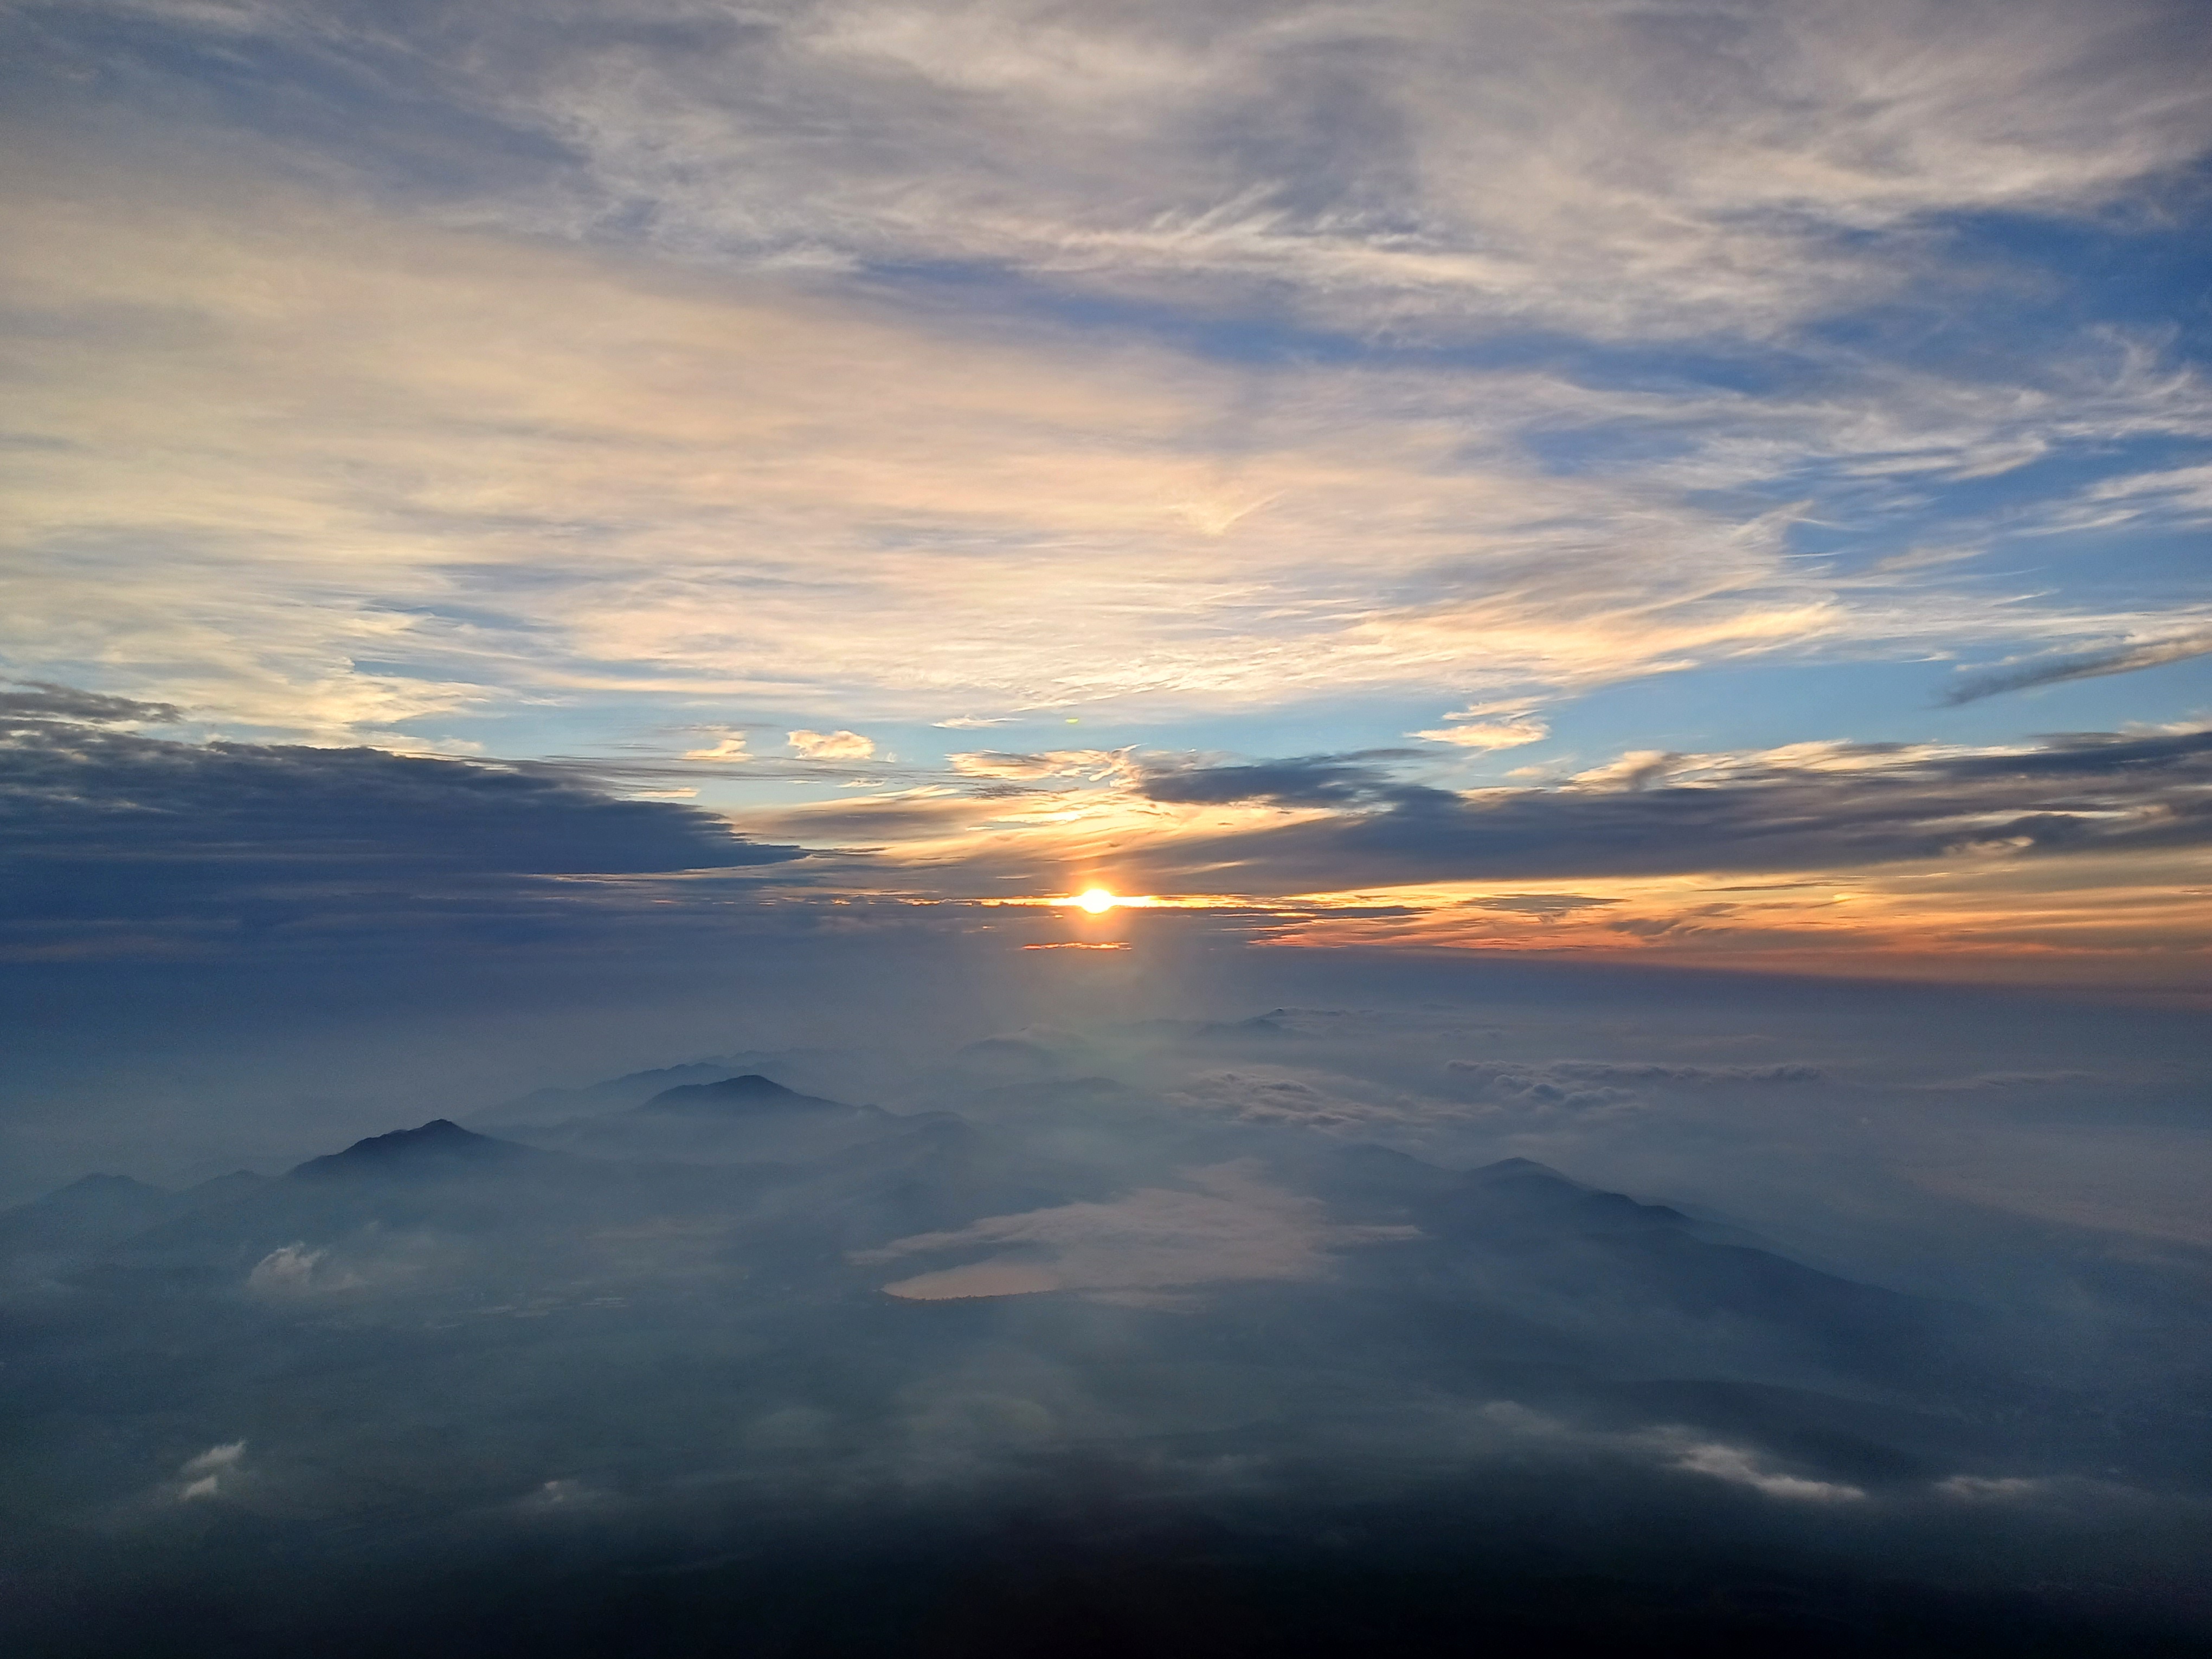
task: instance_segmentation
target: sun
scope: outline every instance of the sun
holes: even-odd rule
[[[1076,902],[1086,912],[1095,915],[1102,914],[1112,908],[1118,902],[1115,895],[1105,889],[1094,887],[1085,891],[1078,896]]]

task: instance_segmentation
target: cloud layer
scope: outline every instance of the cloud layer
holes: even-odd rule
[[[1942,857],[2198,849],[2212,844],[2212,732],[2143,737],[2087,734],[2017,751],[1949,753],[1893,745],[1814,744],[1745,757],[1653,756],[1561,787],[1450,792],[1400,781],[1364,758],[1327,757],[1255,765],[1175,769],[1147,777],[1143,793],[1156,799],[1366,808],[1230,836],[1191,837],[1169,854],[1193,870],[1236,871],[1241,890],[1278,892],[1454,879],[1493,881],[1717,871],[1832,870]]]
[[[2091,524],[2153,536],[2192,518],[2212,409],[2189,345],[2154,318],[2047,314],[2071,248],[2151,234],[2212,133],[2184,4],[1815,7],[1207,6],[1198,8],[787,3],[730,15],[681,3],[374,7],[329,3],[29,6],[11,12],[30,165],[10,186],[15,491],[25,530],[4,647],[27,672],[191,704],[220,731],[420,747],[566,703],[637,729],[732,713],[830,735],[872,718],[973,720],[1079,704],[1174,716],[1249,713],[1351,692],[1520,697],[1514,717],[1417,728],[1474,755],[1540,738],[1540,700],[1682,665],[1783,659],[2150,652],[2203,622],[2172,592],[2083,570],[2030,603],[1977,552]],[[1989,228],[2043,225],[2058,252]]]

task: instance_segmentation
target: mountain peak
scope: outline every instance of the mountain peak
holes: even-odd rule
[[[1466,1179],[1485,1181],[1520,1177],[1540,1177],[1570,1186],[1580,1185],[1552,1167],[1526,1158],[1512,1157],[1478,1167],[1466,1172]]]
[[[473,1133],[448,1120],[438,1118],[416,1127],[362,1139],[343,1152],[304,1162],[290,1173],[295,1176],[316,1179],[374,1172],[397,1173],[501,1162],[530,1154],[526,1148]]]
[[[757,1073],[748,1073],[713,1083],[678,1086],[662,1091],[635,1109],[641,1112],[720,1116],[781,1115],[825,1112],[853,1114],[869,1110],[830,1100],[801,1094]]]

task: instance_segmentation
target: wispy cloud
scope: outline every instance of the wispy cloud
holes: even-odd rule
[[[15,500],[24,534],[0,643],[28,671],[190,704],[222,729],[413,747],[551,700],[738,698],[829,729],[889,714],[955,725],[1079,702],[1182,716],[1387,687],[1520,696],[1751,657],[2070,648],[2152,625],[2123,606],[2021,597],[1949,563],[1844,572],[1791,557],[1800,497],[1847,516],[1925,511],[1928,491],[2053,456],[2111,467],[2114,442],[2212,435],[2212,398],[2170,350],[2094,329],[1960,368],[1804,333],[1807,320],[1945,283],[1941,215],[2093,212],[2212,142],[2212,105],[2172,52],[2174,8],[1994,7],[1850,21],[1793,5],[1715,16],[1372,5],[1073,16],[1017,5],[803,7],[731,20],[641,4],[574,31],[517,4],[433,11],[440,52],[390,53],[390,30],[349,9],[159,7],[40,10],[34,62],[118,62],[188,105],[203,45],[253,61],[286,100],[232,99],[218,134],[176,114],[141,154],[37,139],[42,167],[10,188]],[[405,103],[411,149],[385,154],[381,123],[349,118],[257,151],[249,131],[316,94],[309,69],[374,59],[374,94]],[[1423,735],[1472,748],[1502,745],[1516,721],[1450,720]],[[284,180],[305,144],[334,182],[310,191]],[[1069,295],[1115,302],[1077,325]]]
[[[243,1457],[246,1442],[240,1440],[216,1444],[186,1460],[179,1468],[179,1482],[174,1491],[177,1501],[185,1503],[202,1502],[229,1494],[244,1478]]]
[[[2212,654],[2212,629],[2116,647],[2107,651],[2027,660],[2015,665],[1974,672],[1944,695],[1944,704],[1956,707],[2011,691],[2134,672]]]
[[[1059,750],[1030,753],[992,750],[958,752],[948,756],[946,763],[958,775],[1017,782],[1040,782],[1051,780],[1079,780],[1094,781],[1127,778],[1135,768],[1127,750]]]
[[[1844,1482],[1819,1480],[1776,1470],[1752,1449],[1700,1438],[1685,1431],[1657,1431],[1652,1438],[1672,1454],[1669,1467],[1747,1488],[1766,1497],[1789,1502],[1825,1504],[1862,1502],[1869,1496],[1863,1488]]]
[[[171,704],[143,702],[46,682],[13,682],[15,689],[0,690],[0,724],[15,726],[43,721],[173,725],[183,720],[182,712]]]
[[[682,758],[687,761],[721,763],[732,763],[750,759],[746,734],[741,732],[727,732],[720,736],[714,743],[684,752]]]
[[[1308,312],[1337,321],[1446,328],[1504,310],[1586,330],[1767,329],[1901,281],[1905,270],[1866,235],[1941,210],[2082,210],[2202,149],[2212,112],[2189,63],[2187,7],[2138,2],[2087,13],[2059,3],[1829,9],[1796,3],[1681,13],[1416,4],[1133,6],[1077,15],[1017,0],[958,5],[903,3],[774,7],[726,19],[678,4],[626,4],[591,31],[553,29],[534,5],[437,8],[437,64],[380,63],[469,123],[513,135],[507,167],[461,171],[463,210],[532,229],[592,234],[648,205],[650,234],[672,251],[832,270],[924,260],[1006,267],[1070,289],[1158,294],[1192,283],[1286,289]],[[136,18],[282,64],[370,55],[386,31],[347,5],[276,9],[131,6]],[[84,7],[82,52],[108,58],[130,48],[94,32],[101,8]],[[421,139],[377,161],[424,173]],[[532,173],[519,164],[529,141],[557,145]],[[175,74],[149,40],[138,72]]]
[[[1469,720],[1469,723],[1448,725],[1438,728],[1418,731],[1408,735],[1420,738],[1478,750],[1488,750],[1522,746],[1544,740],[1549,734],[1549,728],[1543,721],[1524,714],[1507,719],[1486,720]],[[1469,719],[1464,715],[1446,715],[1448,722]]]

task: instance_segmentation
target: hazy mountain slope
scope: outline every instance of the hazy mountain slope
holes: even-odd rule
[[[1516,1158],[1462,1170],[1303,1130],[1193,1121],[1133,1089],[1078,1079],[990,1090],[964,1115],[896,1115],[732,1079],[590,1120],[612,1158],[483,1136],[442,1120],[365,1139],[185,1215],[150,1189],[92,1188],[41,1205],[159,1219],[96,1250],[58,1288],[6,1305],[12,1344],[0,1391],[23,1431],[6,1458],[15,1500],[82,1526],[240,1526],[290,1538],[304,1560],[372,1525],[398,1560],[558,1534],[592,1554],[648,1511],[677,1530],[639,1548],[648,1572],[693,1559],[775,1516],[782,1529],[942,1504],[947,1526],[1092,1482],[1177,1551],[1196,1516],[1267,1558],[1424,1509],[1507,1549],[1506,1492],[1567,1560],[1586,1504],[1663,1540],[1677,1510],[1753,1540],[1797,1516],[1863,1517],[1877,1554],[1929,1506],[2111,1477],[2112,1400],[2039,1384],[1973,1310],[1900,1295],[1702,1232],[1706,1224]],[[793,1124],[867,1131],[802,1158],[732,1158]],[[665,1157],[665,1126],[722,1138],[701,1158]],[[2177,1421],[2156,1440],[2173,1457],[2197,1456],[2203,1435]]]
[[[709,1060],[645,1071],[580,1087],[544,1087],[471,1115],[470,1121],[484,1126],[552,1123],[574,1117],[632,1109],[672,1087],[713,1081],[732,1075],[738,1067],[734,1061]]]
[[[665,1089],[630,1109],[551,1124],[514,1127],[507,1133],[535,1145],[613,1158],[672,1159],[727,1163],[779,1162],[818,1157],[905,1127],[910,1120],[873,1106],[851,1104],[799,1093],[757,1073]]]

